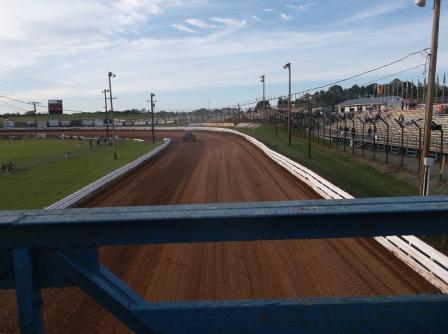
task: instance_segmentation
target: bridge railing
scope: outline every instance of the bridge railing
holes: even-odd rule
[[[442,294],[393,297],[370,297],[330,298],[160,303],[148,302],[134,292],[99,262],[97,246],[110,245],[274,240],[347,237],[369,237],[395,235],[423,234],[427,235],[448,233],[448,197],[419,197],[250,203],[240,204],[198,205],[20,211],[0,211],[0,288],[16,289],[21,333],[40,333],[44,331],[40,290],[44,287],[60,287],[76,285],[113,314],[136,333],[285,333],[291,332],[310,333],[350,332],[363,333],[418,333],[422,332],[445,333],[448,326],[448,296]]]

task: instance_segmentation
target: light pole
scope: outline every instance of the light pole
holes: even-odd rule
[[[421,153],[424,166],[420,170],[420,194],[425,196],[429,193],[426,191],[430,188],[425,185],[429,185],[429,173],[425,173],[425,169],[430,167],[432,164],[430,156],[429,158],[430,150],[431,128],[433,106],[433,102],[435,86],[435,80],[437,61],[438,38],[439,32],[440,12],[441,0],[434,0],[433,17],[432,35],[431,52],[429,56],[430,58],[430,62],[428,78],[428,86],[427,101],[425,113],[423,148]],[[424,7],[426,4],[426,0],[415,0],[415,4],[420,7]]]
[[[109,122],[108,118],[107,101],[107,93],[110,91],[106,89],[105,88],[102,92],[104,95],[105,108],[106,122],[106,140],[109,140]]]
[[[116,77],[115,73],[109,72],[108,71],[109,89],[110,103],[110,107],[112,126],[112,138],[113,154],[114,160],[117,160],[117,156],[115,136],[114,116],[113,115],[113,100],[112,96],[111,79],[112,77]]]
[[[312,107],[311,106],[311,102],[309,98],[307,102],[308,121],[308,140],[307,155],[308,159],[311,159],[311,125],[312,127],[311,120],[311,111]]]
[[[263,91],[263,97],[262,101],[263,109],[262,108],[263,112],[263,123],[265,123],[265,119],[266,115],[265,110],[265,76],[263,73],[260,78],[260,82],[262,83]]]
[[[265,119],[266,117],[266,92],[265,79],[266,79],[264,74],[260,77],[260,81],[263,85],[263,123],[267,122],[266,121]]]
[[[283,66],[284,69],[288,69],[289,77],[289,85],[288,104],[288,144],[291,145],[291,63],[288,63]]]
[[[150,95],[150,100],[146,101],[150,103],[151,116],[151,120],[152,136],[152,142],[154,145],[155,141],[154,118],[154,113],[155,101],[152,99],[156,96],[154,95],[156,94],[152,93]]]

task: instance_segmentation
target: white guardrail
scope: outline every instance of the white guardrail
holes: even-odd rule
[[[421,240],[414,236],[388,236],[373,238],[414,270],[439,289],[444,293],[448,293],[448,257]],[[259,141],[252,137],[235,130],[223,128],[211,127],[156,127],[156,130],[165,131],[181,130],[190,131],[209,131],[231,133],[242,137],[257,147],[262,151],[270,158],[309,186],[325,199],[349,199],[354,197],[312,171],[296,162],[272,150]],[[100,190],[109,183],[123,175],[130,172],[139,165],[152,157],[161,151],[169,144],[170,139],[161,146],[131,163],[109,174],[58,202],[46,208],[49,209],[60,209],[69,207],[81,200]],[[137,131],[148,130],[148,127],[121,127],[122,130]],[[94,130],[97,128],[89,128],[89,130]]]
[[[57,202],[45,208],[48,209],[63,209],[68,208],[79,202],[88,198],[99,192],[107,186],[134,170],[143,163],[155,156],[167,147],[171,143],[171,139],[164,139],[164,143],[156,148],[147,153],[135,160],[115,170],[81,189]]]
[[[374,239],[432,284],[438,288],[444,293],[448,293],[448,257],[421,240],[414,236],[389,236],[385,237],[375,237]],[[242,137],[257,147],[262,151],[270,158],[309,186],[325,199],[349,199],[354,197],[312,171],[296,162],[272,150],[256,139],[252,137],[235,130],[229,129],[209,127],[164,127],[157,130],[168,130],[209,131],[231,133]]]

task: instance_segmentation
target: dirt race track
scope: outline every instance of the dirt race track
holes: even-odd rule
[[[372,239],[332,239],[328,240],[314,240],[177,244],[148,246],[105,247],[101,249],[101,259],[109,268],[148,300],[156,302],[163,301],[268,298],[283,298],[327,296],[399,295],[421,293],[436,293],[437,290]],[[166,151],[112,187],[83,206],[112,206],[228,202],[285,200],[318,198],[317,194],[262,154],[258,149],[241,138],[233,135],[202,132],[196,134],[198,142],[182,143],[180,132],[158,132],[159,137],[170,137],[175,139]],[[127,332],[124,326],[76,288],[63,289],[46,289],[43,294],[46,326],[48,333],[120,333]],[[14,291],[1,291],[0,296],[2,307],[0,313],[1,333],[18,332]],[[148,134],[133,132],[122,136],[142,137]]]

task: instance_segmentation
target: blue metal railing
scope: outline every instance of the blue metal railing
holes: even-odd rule
[[[312,238],[359,237],[410,234],[448,234],[448,196],[339,200],[323,200],[237,204],[196,205],[23,211],[0,211],[0,288],[16,288],[21,333],[43,333],[43,326],[40,291],[42,287],[78,286],[136,333],[328,333],[332,332],[383,333],[446,333],[448,329],[448,296],[441,294],[397,297],[345,298],[322,298],[291,300],[263,300],[167,303],[151,303],[140,297],[104,267],[98,260],[97,246],[108,245],[264,240],[278,240]]]

